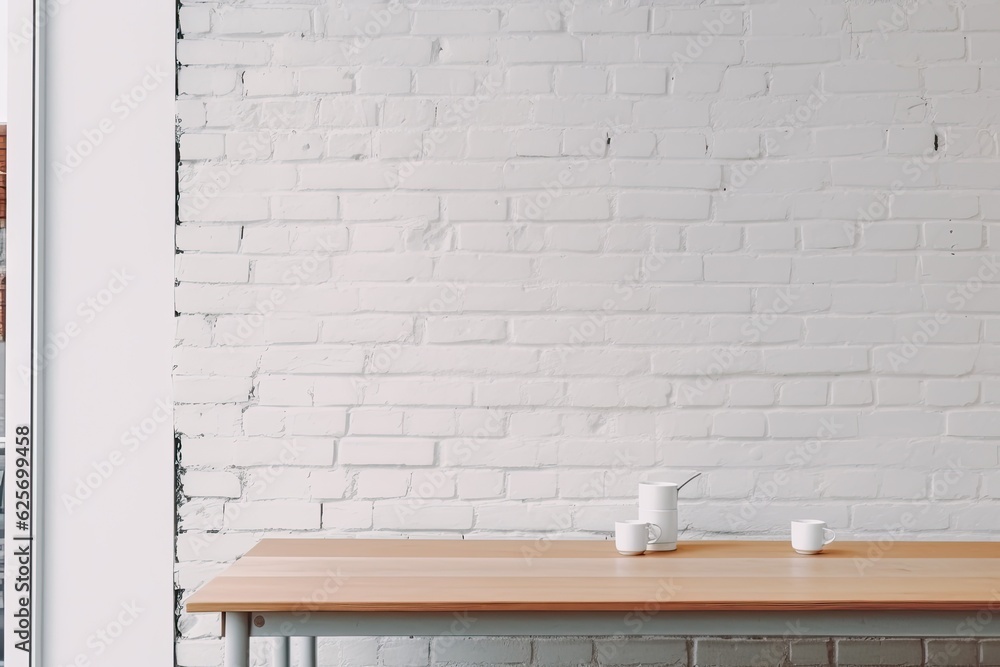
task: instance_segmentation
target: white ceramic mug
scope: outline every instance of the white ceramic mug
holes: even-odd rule
[[[639,486],[639,510],[677,510],[678,484],[670,482],[642,482]]]
[[[826,545],[834,541],[836,537],[835,532],[827,528],[827,524],[820,520],[798,520],[791,522],[791,543],[794,550],[801,554],[815,554],[821,552]]]
[[[658,538],[649,542],[647,546],[647,551],[673,551],[677,549],[678,510],[654,510],[639,508],[639,520],[652,524],[660,530],[660,534]]]
[[[644,521],[634,520],[627,521],[616,521],[615,526],[615,541],[617,550],[624,555],[639,555],[645,552],[648,543],[659,538],[661,530],[656,526]]]

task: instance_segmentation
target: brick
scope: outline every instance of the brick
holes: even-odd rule
[[[776,640],[764,640],[734,639],[728,640],[698,639],[695,643],[694,665],[698,667],[735,667],[752,664],[781,664],[788,655],[788,647],[787,642]]]
[[[225,516],[225,528],[233,530],[251,530],[274,529],[292,530],[299,529],[314,529],[320,527],[320,505],[313,503],[279,500],[262,501],[227,504]]]
[[[399,465],[427,465],[434,462],[434,442],[419,439],[355,438],[343,438],[338,445],[338,460],[343,464],[366,465],[384,465],[388,463]]]
[[[590,664],[593,658],[594,650],[594,645],[591,640],[574,638],[568,639],[558,638],[560,639],[536,638],[534,642],[534,657],[537,664],[549,667],[577,667],[582,664]]]
[[[552,36],[528,38],[507,38],[498,40],[496,47],[498,53],[505,61],[516,64],[523,63],[566,62],[582,61],[582,44],[578,38],[567,36]]]
[[[239,478],[231,472],[190,470],[184,474],[181,481],[184,495],[191,497],[209,497],[238,498],[241,493],[241,484]]]
[[[681,639],[656,639],[629,637],[622,637],[612,640],[597,640],[595,644],[598,666],[618,666],[648,664],[654,664],[668,666],[685,667],[688,663],[687,642]]]
[[[841,57],[841,43],[839,38],[827,37],[808,38],[800,37],[769,37],[748,39],[746,43],[746,62],[753,64],[806,64],[832,62]]]
[[[347,530],[359,530],[368,529],[373,526],[373,507],[371,502],[361,501],[322,502],[322,527],[326,529],[333,529],[338,531]]]
[[[667,80],[667,69],[660,67],[622,67],[616,69],[614,73],[614,92],[625,94],[662,94],[666,92]]]
[[[466,35],[496,32],[499,27],[499,12],[494,9],[484,9],[480,10],[454,10],[414,11],[412,29],[414,34],[428,34],[432,35],[457,34]]]
[[[873,665],[906,665],[921,664],[923,659],[923,652],[920,640],[910,639],[860,640],[851,640],[841,639],[836,642],[837,665],[850,666]]]
[[[1000,664],[1000,641],[992,640],[985,640],[980,642],[979,650],[979,664],[983,667],[992,667]]]
[[[799,667],[825,667],[832,664],[830,658],[833,649],[831,642],[820,640],[812,640],[803,639],[790,641],[789,652],[790,664]]]
[[[948,434],[957,436],[988,437],[1000,435],[1000,418],[990,412],[962,411],[964,412],[951,412],[948,416]]]
[[[824,70],[824,89],[834,92],[867,92],[896,91],[913,91],[919,88],[918,70],[914,67],[902,67],[867,63],[863,65],[834,66]]]
[[[430,647],[430,640],[426,638],[387,638],[383,642],[379,652],[382,663],[386,667],[424,667],[429,665]]]
[[[223,157],[225,149],[224,135],[215,134],[184,134],[180,140],[180,156],[182,160],[204,160]]]
[[[439,637],[431,639],[431,656],[433,661],[437,663],[498,664],[523,664],[529,661],[531,653],[531,645],[528,639],[491,638],[483,637]]]
[[[212,21],[213,32],[225,35],[270,35],[292,33],[302,33],[310,31],[310,19],[309,14],[306,10],[294,9],[269,9],[231,8],[227,11],[214,13]]]

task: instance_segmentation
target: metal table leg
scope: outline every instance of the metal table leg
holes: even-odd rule
[[[250,667],[249,637],[250,621],[250,614],[242,612],[224,612],[223,619],[225,631],[225,648],[224,667]]]
[[[316,645],[317,641],[316,637],[294,637],[292,641],[298,660],[298,667],[316,667],[317,663],[316,658]]]
[[[272,640],[272,667],[290,667],[289,637],[277,637]]]

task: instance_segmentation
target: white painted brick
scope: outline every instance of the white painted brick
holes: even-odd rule
[[[562,24],[562,17],[557,8],[524,3],[511,5],[505,12],[503,27],[506,32],[549,32],[559,30]]]
[[[249,274],[249,260],[238,256],[218,257],[213,257],[202,255],[187,254],[177,257],[177,274],[179,279],[187,281],[216,283],[225,282],[246,282]]]
[[[681,64],[683,70],[691,61],[692,41],[690,37],[654,35],[638,38],[640,62],[661,62]],[[725,36],[714,38],[701,50],[693,50],[698,56],[694,61],[699,64],[735,64],[743,59],[743,47],[739,40]],[[699,46],[695,41],[695,47]]]
[[[745,231],[746,246],[750,249],[759,251],[780,250],[793,250],[796,246],[796,230],[791,226],[784,224],[763,224],[748,227]]]
[[[825,381],[811,380],[793,380],[784,382],[779,385],[779,404],[783,406],[821,406],[827,404],[828,386]]]
[[[322,528],[338,531],[370,529],[373,525],[373,506],[371,502],[365,501],[338,501],[322,503]]]
[[[400,3],[390,3],[385,4],[374,3],[363,6],[339,5],[331,8],[326,24],[326,34],[356,37],[362,35],[398,34],[408,32],[411,24],[411,16],[409,10]]]
[[[712,141],[712,156],[718,158],[741,159],[753,159],[761,156],[761,137],[759,133],[754,131],[743,131],[736,130],[716,133]]]
[[[354,84],[354,77],[350,70],[342,68],[312,67],[298,71],[298,90],[302,93],[339,93],[352,92]]]
[[[387,469],[371,469],[358,472],[356,497],[373,499],[386,498],[398,498],[406,495],[410,482],[410,473],[406,471]]]
[[[416,75],[416,92],[420,94],[443,95],[471,95],[475,92],[476,82],[475,73],[457,69],[434,69],[418,71]]]
[[[183,475],[181,480],[183,492],[188,497],[208,497],[239,498],[241,493],[241,486],[240,479],[234,474],[230,472],[216,471],[190,470]]]
[[[924,68],[922,72],[925,86],[930,93],[973,93],[978,89],[980,80],[980,68],[957,65],[946,65]]]
[[[320,504],[286,500],[269,500],[226,504],[225,527],[232,530],[255,530],[278,529],[288,530],[320,528]]]
[[[592,33],[581,36],[584,46],[584,58],[585,62],[602,63],[630,63],[636,61],[634,43],[631,37],[613,34],[596,34]]]
[[[357,92],[364,94],[399,94],[411,92],[411,72],[409,68],[395,67],[362,67],[355,77]]]
[[[874,395],[871,381],[867,380],[862,380],[842,379],[831,382],[831,405],[869,405],[873,401]]]
[[[556,67],[554,77],[555,92],[560,95],[567,96],[579,94],[602,94],[606,92],[608,83],[608,74],[603,68],[587,67]]]
[[[883,149],[886,141],[886,133],[884,129],[877,127],[854,127],[850,128],[819,128],[814,133],[814,147],[820,154],[833,156],[848,155],[863,155],[880,153]]]
[[[542,499],[555,498],[557,491],[558,474],[550,472],[522,471],[512,471],[508,477],[508,497],[517,500]]]
[[[506,89],[512,93],[546,93],[551,92],[552,87],[553,69],[550,65],[523,65],[509,68],[506,74]]]
[[[223,135],[217,134],[186,134],[181,137],[179,148],[181,160],[203,160],[223,157],[225,150],[225,139]]]
[[[555,129],[535,129],[518,131],[514,139],[514,149],[517,156],[524,157],[558,156],[561,152],[562,133]]]
[[[982,437],[994,437],[1000,434],[1000,420],[994,411],[958,411],[949,413],[947,424],[947,434],[955,436]]]
[[[300,9],[284,9],[232,8],[224,12],[216,12],[212,18],[212,32],[227,35],[271,35],[291,33],[309,33],[311,23],[308,11]]]
[[[238,74],[235,70],[218,67],[183,67],[178,70],[177,83],[179,95],[216,96],[223,96],[234,91],[238,81]]]
[[[727,282],[784,283],[788,282],[791,274],[791,261],[786,258],[771,258],[748,261],[748,258],[739,256],[721,256],[711,255],[705,257],[705,280],[711,282]]]
[[[875,60],[889,60],[894,63],[927,62],[934,62],[960,59],[964,57],[968,48],[966,36],[958,34],[907,33],[890,33],[886,35],[865,36],[860,48],[864,58]]]
[[[245,42],[204,39],[196,40],[184,39],[178,41],[177,48],[178,62],[183,65],[261,65],[266,63],[270,54],[270,45],[260,42]]]
[[[961,223],[952,223],[930,222],[923,225],[923,232],[926,246],[942,250],[969,250],[981,248],[984,240],[984,227],[976,222]]]
[[[505,478],[503,472],[488,470],[460,470],[457,476],[457,492],[460,498],[467,500],[498,498],[504,493]]]
[[[329,220],[337,217],[338,201],[336,195],[320,194],[287,194],[274,197],[271,202],[271,209],[273,217],[280,220]]]
[[[331,157],[350,158],[355,159],[368,157],[371,153],[371,138],[368,134],[362,133],[343,133],[330,135],[326,140],[326,153]]]
[[[695,36],[705,34],[740,35],[744,30],[744,13],[734,7],[726,7],[721,9],[705,8],[693,8],[653,7],[652,32]]]
[[[645,7],[633,8],[616,8],[591,7],[584,5],[576,5],[573,12],[568,16],[568,27],[570,32],[579,33],[602,33],[609,32],[620,33],[644,33],[647,29],[649,9]]]
[[[863,92],[908,91],[917,90],[919,86],[918,70],[914,67],[902,67],[868,63],[861,65],[851,65],[831,67],[824,70],[824,85],[826,90],[833,92]]]
[[[413,34],[420,34],[440,35],[447,34],[476,34],[496,32],[499,27],[499,12],[494,9],[478,9],[474,10],[418,10],[413,13]]]
[[[667,69],[660,67],[620,67],[614,70],[614,89],[616,93],[627,94],[662,94],[666,92],[667,80]]]
[[[934,149],[936,133],[932,127],[923,127],[895,127],[890,129],[888,136],[888,150],[889,154],[918,155]]]
[[[711,201],[709,197],[701,194],[644,192],[627,192],[619,195],[619,213],[625,218],[663,219],[670,220],[700,220],[707,217]]]
[[[755,36],[774,35],[778,36],[785,35],[821,35],[839,33],[846,16],[845,7],[794,7],[766,6],[751,9],[749,16],[750,34]]]
[[[506,337],[506,325],[504,319],[485,317],[430,317],[425,322],[427,341],[431,343],[486,342],[502,340]]]
[[[473,527],[473,510],[471,506],[448,504],[417,498],[375,504],[373,525],[380,529],[415,530],[467,530]]]
[[[568,35],[525,38],[506,38],[498,40],[496,44],[497,53],[504,61],[514,64],[556,62],[574,62],[582,60],[582,45],[579,39]]]
[[[434,459],[434,442],[420,439],[359,438],[354,437],[343,438],[338,444],[337,449],[338,461],[344,464],[363,465],[384,465],[388,463],[396,465],[430,465]]]
[[[755,412],[724,412],[715,416],[712,422],[712,434],[722,437],[750,438],[765,436],[766,424],[764,413]]]
[[[746,40],[746,62],[753,64],[804,64],[832,62],[843,56],[840,37],[760,37]]]
[[[440,49],[437,55],[440,62],[452,64],[462,63],[477,64],[483,64],[488,62],[493,52],[491,42],[479,36],[471,37],[442,37],[438,42]]]

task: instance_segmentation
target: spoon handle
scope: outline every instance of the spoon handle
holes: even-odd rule
[[[703,473],[699,472],[698,472],[678,487],[678,492],[682,489],[689,483],[698,477]]]

